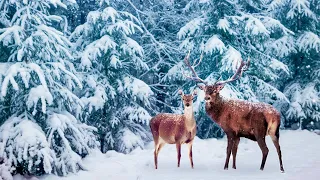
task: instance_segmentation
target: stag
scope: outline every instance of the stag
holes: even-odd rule
[[[224,88],[225,84],[235,81],[241,77],[243,72],[248,69],[250,62],[249,58],[247,62],[241,61],[240,65],[233,76],[227,80],[215,82],[212,86],[198,76],[194,68],[196,68],[189,62],[190,51],[184,59],[185,63],[192,72],[192,76],[186,76],[187,78],[200,83],[199,88],[205,92],[205,100],[206,102],[205,107],[207,115],[216,123],[221,127],[227,136],[228,142],[224,169],[228,169],[231,152],[233,157],[233,168],[236,169],[236,158],[238,146],[241,136],[257,142],[262,152],[262,160],[260,170],[263,170],[265,165],[269,150],[265,141],[265,137],[269,134],[277,150],[281,172],[284,172],[281,151],[279,141],[280,113],[275,108],[268,104],[259,102],[252,102],[241,100],[233,100],[224,98],[220,95],[220,91]],[[201,61],[202,56],[197,64],[198,66]]]
[[[193,92],[193,94],[188,94],[184,95],[183,91],[179,89],[179,95],[180,95],[184,105],[184,114],[175,114],[163,113],[159,114],[152,118],[150,122],[150,126],[154,141],[155,145],[154,156],[155,169],[159,168],[158,167],[158,154],[162,147],[166,144],[176,144],[178,164],[178,167],[180,167],[181,150],[181,144],[187,143],[188,145],[190,162],[193,169],[192,147],[193,141],[196,134],[196,123],[194,118],[193,105],[192,107],[194,95],[196,97],[196,91]]]

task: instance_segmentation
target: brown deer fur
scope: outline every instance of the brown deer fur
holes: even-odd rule
[[[280,170],[284,172],[282,161],[281,148],[280,150],[279,139],[280,115],[278,111],[270,105],[263,103],[256,103],[240,100],[229,100],[225,99],[219,94],[226,83],[232,82],[240,78],[244,70],[247,70],[250,64],[250,59],[247,62],[241,61],[240,65],[232,77],[224,81],[219,81],[211,85],[210,85],[199,77],[194,69],[195,67],[199,65],[202,59],[202,54],[198,63],[193,65],[189,62],[190,50],[188,54],[184,59],[185,63],[190,69],[193,75],[185,77],[195,81],[204,83],[205,85],[198,86],[205,92],[206,107],[205,105],[207,115],[222,128],[226,134],[228,139],[227,154],[224,169],[228,169],[229,160],[232,152],[233,158],[233,168],[236,169],[236,157],[239,141],[240,143],[240,137],[244,137],[257,142],[262,152],[262,160],[260,168],[263,171],[267,156],[269,151],[265,141],[265,136],[270,135],[277,150],[280,166]]]
[[[152,118],[150,122],[150,126],[154,141],[155,145],[154,155],[155,169],[159,168],[158,167],[158,154],[162,147],[166,144],[176,144],[177,151],[178,167],[180,166],[181,150],[181,144],[187,143],[189,150],[189,155],[191,166],[193,169],[192,147],[193,141],[196,134],[196,123],[194,117],[193,108],[192,103],[193,105],[193,99],[196,94],[195,90],[193,94],[188,95],[184,95],[180,89],[179,93],[183,101],[184,107],[184,114],[180,115],[181,114],[175,114],[163,113],[159,114]]]
[[[228,170],[228,167],[231,151],[233,156],[233,168],[236,169],[236,157],[239,141],[240,143],[240,137],[244,137],[258,142],[258,144],[261,149],[263,156],[260,169],[263,170],[269,150],[268,149],[265,140],[265,135],[270,135],[278,153],[280,165],[280,170],[284,171],[282,163],[281,151],[279,143],[279,137],[280,115],[278,111],[269,104],[261,103],[256,103],[239,100],[228,100],[223,98],[219,93],[223,87],[220,85],[209,85],[200,87],[205,93],[206,107],[205,105],[206,111],[210,118],[222,128],[226,134],[228,139],[227,151],[227,155],[224,168]]]

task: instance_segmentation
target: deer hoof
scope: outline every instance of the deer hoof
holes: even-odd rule
[[[233,166],[233,169],[236,169],[236,166]]]
[[[228,167],[224,167],[224,170],[228,170]]]

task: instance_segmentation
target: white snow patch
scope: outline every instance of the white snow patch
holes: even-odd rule
[[[237,170],[232,169],[232,158],[230,158],[229,170],[223,170],[227,143],[226,137],[220,140],[212,139],[202,140],[198,138],[195,139],[193,149],[193,156],[195,168],[191,169],[188,156],[187,146],[182,144],[182,150],[181,167],[177,169],[176,150],[175,145],[167,145],[163,147],[159,154],[159,166],[157,170],[154,169],[153,152],[153,141],[142,150],[139,148],[127,155],[113,151],[109,151],[105,154],[96,151],[83,161],[89,171],[82,171],[77,174],[71,174],[66,177],[59,177],[52,175],[40,178],[43,180],[57,180],[61,179],[68,180],[104,180],[106,179],[111,180],[115,179],[128,180],[136,179],[143,180],[164,180],[175,180],[179,179],[190,180],[199,179],[203,180],[222,179],[244,179],[248,180],[265,179],[281,180],[284,179],[296,180],[305,179],[318,179],[318,168],[320,164],[319,144],[320,136],[315,133],[304,131],[280,131],[280,143],[282,151],[285,173],[280,173],[278,158],[274,145],[269,137],[266,138],[269,149],[269,154],[264,171],[259,170],[261,159],[261,152],[256,142],[245,139],[241,139],[238,151],[237,160]]]
[[[200,27],[201,23],[205,20],[201,18],[196,18],[194,19],[189,22],[184,26],[181,28],[180,29],[178,33],[177,34],[178,38],[181,39],[186,36],[189,35],[187,36],[193,35],[196,31],[200,29]]]
[[[285,71],[288,75],[289,74],[289,70],[288,66],[281,62],[276,59],[271,59],[271,63],[270,66],[272,69],[281,70]]]
[[[235,49],[231,46],[230,45],[227,51],[222,59],[222,65],[221,70],[223,69],[230,72],[235,72],[238,67],[238,65],[239,67],[242,59],[241,54],[241,53]]]
[[[249,19],[247,21],[245,28],[246,31],[253,35],[257,35],[261,34],[268,35],[270,34],[270,31],[268,31],[262,22],[258,19],[250,15],[251,16],[247,16]]]
[[[40,85],[36,87],[31,89],[29,93],[27,102],[26,103],[28,109],[31,109],[33,106],[34,108],[33,114],[36,114],[37,110],[36,111],[37,104],[40,98],[41,102],[42,112],[45,113],[46,113],[46,106],[47,104],[50,105],[53,103],[53,98],[48,88],[42,85]]]
[[[229,21],[228,20],[224,18],[225,19],[219,19],[217,26],[218,29],[221,29],[225,31],[225,32],[229,31],[230,25]]]
[[[144,143],[142,139],[127,128],[124,128],[120,134],[122,135],[121,139],[123,143],[121,144],[120,149],[123,152],[127,153],[131,151],[133,149],[139,146],[142,147],[143,147]]]
[[[28,166],[28,170],[31,171],[31,168],[35,166],[40,166],[40,163],[43,162],[43,168],[46,173],[51,173],[52,169],[52,163],[55,158],[53,152],[50,148],[45,135],[40,126],[34,122],[28,119],[21,116],[17,117],[13,116],[8,119],[0,128],[0,156],[6,158],[8,163],[11,168],[10,171],[14,170],[14,165],[18,163],[24,163]]]
[[[302,50],[307,52],[311,49],[315,49],[318,53],[320,50],[320,40],[319,36],[311,32],[305,32],[299,37],[297,41],[298,41],[298,47],[300,51]]]
[[[108,100],[104,87],[103,87],[99,85],[95,89],[94,95],[90,97],[82,97],[81,100],[83,103],[85,105],[89,107],[89,112],[91,113],[94,107],[95,110],[102,109],[104,106],[106,101]]]
[[[204,52],[212,54],[213,51],[217,51],[221,54],[223,53],[226,48],[224,43],[219,39],[217,35],[215,35],[208,39],[209,40],[205,43],[204,48]]]
[[[132,96],[135,98],[137,98],[145,103],[146,106],[150,106],[149,97],[153,95],[153,93],[150,87],[144,82],[138,79],[131,76],[127,76],[123,78],[123,82],[120,82],[119,80],[119,85],[118,90],[120,93],[123,92],[125,92],[127,96]]]

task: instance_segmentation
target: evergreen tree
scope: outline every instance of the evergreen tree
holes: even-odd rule
[[[113,149],[126,153],[139,146],[143,147],[145,141],[150,140],[150,133],[147,127],[148,123],[151,118],[150,114],[152,107],[150,100],[153,94],[151,88],[144,82],[137,77],[149,68],[143,60],[144,49],[132,38],[134,34],[142,33],[143,31],[139,25],[138,19],[130,13],[123,11],[118,11],[108,5],[108,3],[102,2],[98,10],[90,12],[87,17],[87,21],[82,25],[78,26],[72,34],[70,38],[75,44],[75,48],[78,52],[79,62],[77,67],[83,71],[79,76],[84,85],[84,91],[80,92],[81,96],[81,100],[86,107],[87,114],[82,116],[86,122],[93,126],[98,127],[102,152]]]
[[[135,15],[139,21],[139,23],[144,32],[141,37],[137,38],[137,42],[144,48],[144,58],[150,68],[142,74],[141,73],[140,78],[147,82],[155,93],[156,99],[155,98],[156,110],[159,112],[172,112],[176,103],[172,104],[169,100],[167,103],[166,99],[171,99],[172,93],[177,93],[173,90],[177,90],[183,82],[173,83],[169,85],[165,83],[163,77],[171,67],[177,63],[184,54],[179,48],[181,41],[176,35],[182,25],[183,26],[187,21],[189,15],[183,13],[185,5],[188,3],[188,0],[173,1],[169,0],[162,1],[154,0],[145,1],[135,0],[111,0],[110,3],[117,8],[131,13]]]
[[[75,0],[71,2],[65,1],[67,2],[63,2],[66,4],[67,8],[58,8],[50,9],[53,13],[58,15],[62,17],[64,19],[63,20],[60,24],[63,31],[63,32],[68,34],[73,31],[77,26],[82,24],[85,23],[88,13],[95,10],[99,7],[99,4],[100,0]]]
[[[98,145],[93,134],[96,129],[81,123],[74,117],[79,115],[75,108],[83,104],[73,91],[82,88],[82,84],[75,74],[75,69],[73,65],[73,57],[70,51],[71,43],[54,25],[63,19],[55,15],[50,15],[49,11],[50,7],[61,8],[67,8],[60,0],[22,0],[10,1],[0,0],[3,22],[0,31],[0,42],[7,51],[8,58],[3,60],[0,65],[1,73],[1,110],[7,113],[1,113],[1,119],[5,121],[0,130],[0,156],[8,160],[11,167],[10,171],[14,173],[31,174],[55,173],[61,175],[65,175],[69,172],[74,172],[83,168],[81,164],[81,158],[87,155],[91,149]]]
[[[319,79],[320,75],[320,58],[319,54],[320,48],[320,33],[319,29],[320,11],[320,2],[315,0],[279,0],[275,1],[270,1],[268,5],[268,12],[274,17],[278,18],[284,25],[292,30],[295,34],[289,34],[270,44],[270,48],[275,55],[286,60],[292,70],[292,78],[285,82],[284,92],[290,100],[290,105],[284,104],[279,105],[282,109],[282,111],[285,116],[285,125],[287,128],[314,129],[320,129],[320,115],[319,111],[320,107]]]
[[[178,34],[178,38],[183,39],[180,47],[182,51],[192,50],[192,54],[191,59],[198,59],[203,53],[203,60],[196,69],[201,77],[210,83],[214,83],[218,78],[227,79],[233,74],[239,64],[241,59],[245,60],[250,58],[251,62],[250,68],[239,81],[228,85],[221,91],[222,95],[226,97],[246,99],[250,101],[262,101],[273,104],[278,101],[288,102],[288,99],[277,88],[276,80],[281,76],[287,76],[289,73],[288,67],[276,58],[268,49],[269,43],[278,39],[285,35],[294,34],[277,20],[270,17],[261,11],[263,5],[261,1],[253,2],[240,1],[242,2],[220,0],[216,1],[190,1],[186,7],[186,12],[197,12],[193,18],[181,28]],[[200,92],[196,103],[198,115],[198,135],[203,138],[221,136],[222,132],[209,120],[205,114],[203,102],[203,92]],[[184,62],[180,61],[169,71],[165,78],[171,83],[181,80],[185,80],[183,73],[187,74],[191,72],[184,67]],[[194,85],[194,82],[187,81],[182,87],[189,88]]]

